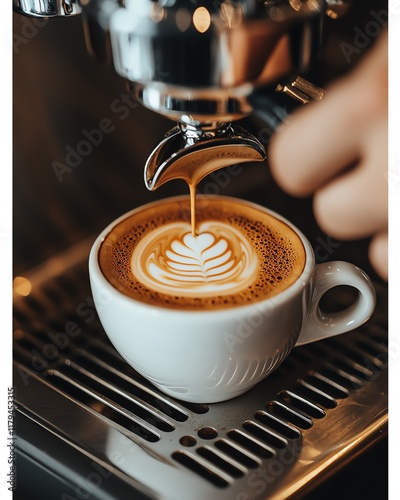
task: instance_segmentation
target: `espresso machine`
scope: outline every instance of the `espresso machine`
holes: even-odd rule
[[[175,178],[195,183],[210,179],[223,195],[225,187],[213,175],[235,165],[243,165],[240,176],[231,176],[228,193],[271,206],[295,223],[313,242],[317,260],[345,258],[367,269],[366,242],[355,243],[333,242],[316,227],[309,200],[294,201],[273,185],[269,190],[262,182],[272,182],[267,171],[269,137],[294,108],[323,98],[325,91],[304,75],[316,64],[324,48],[325,24],[348,13],[349,3],[342,0],[12,0],[21,26],[34,26],[38,34],[27,43],[27,52],[40,40],[40,19],[61,38],[73,23],[82,22],[87,51],[95,58],[93,85],[85,94],[96,103],[105,78],[121,84],[120,94],[113,96],[89,128],[83,120],[76,136],[65,141],[61,158],[50,140],[45,143],[52,152],[48,164],[60,204],[38,219],[45,228],[46,220],[58,220],[45,231],[32,224],[35,233],[48,238],[34,257],[17,249],[14,303],[14,375],[17,461],[16,498],[171,499],[245,499],[322,498],[349,474],[366,479],[364,465],[383,455],[387,430],[387,336],[386,285],[375,277],[379,305],[370,322],[350,334],[296,349],[271,376],[245,395],[230,401],[211,405],[185,403],[161,394],[123,361],[109,343],[99,323],[90,293],[87,272],[87,255],[95,234],[107,223],[102,208],[109,205],[109,222],[125,209],[121,194],[128,184],[137,204],[174,193]],[[101,149],[108,136],[113,142],[112,172],[95,178],[92,172],[103,172],[98,166],[86,167],[82,138],[89,141],[90,129],[102,132],[102,143],[91,145],[93,152],[88,161],[107,162],[107,154]],[[52,103],[63,117],[46,128],[43,134],[68,127],[68,112],[82,112],[69,97],[68,74]],[[355,299],[348,289],[326,299],[326,308],[339,310]],[[132,166],[120,163],[120,152],[131,139],[141,146],[132,157]],[[78,44],[72,39],[57,47],[65,55],[77,50]],[[132,182],[131,171],[144,173],[144,185]],[[23,213],[27,217],[28,188],[23,188]],[[356,494],[351,488],[341,493],[344,498],[354,498]],[[83,189],[85,175],[95,194]],[[189,162],[193,167],[189,175],[181,167]],[[62,207],[72,207],[69,220]],[[16,121],[32,129],[34,122]],[[36,248],[29,228],[23,229]],[[26,56],[27,72],[34,67]],[[58,56],[50,61],[58,69]],[[106,117],[109,128],[99,126]],[[385,470],[380,470],[381,481],[385,481]],[[17,244],[22,230],[15,231]]]
[[[298,76],[310,66],[318,54],[322,41],[324,15],[339,16],[347,9],[345,0],[297,0],[192,2],[180,1],[123,1],[113,0],[29,2],[14,0],[15,9],[27,15],[46,17],[82,14],[88,50],[102,61],[112,64],[118,74],[126,80],[131,94],[144,106],[176,122],[177,126],[168,131],[163,139],[150,155],[145,165],[144,180],[148,189],[153,190],[163,183],[182,175],[181,163],[192,162],[191,175],[197,182],[215,170],[243,162],[265,160],[265,150],[260,141],[234,122],[261,107],[263,114],[270,114],[270,120],[283,120],[285,109],[279,111],[277,99],[260,104],[256,95],[257,89],[269,87],[269,92],[282,92],[303,103],[323,98],[322,90]]]

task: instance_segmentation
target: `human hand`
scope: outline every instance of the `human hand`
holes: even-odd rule
[[[388,276],[388,198],[387,185],[388,153],[387,149],[388,133],[388,55],[387,35],[383,35],[376,45],[354,71],[331,86],[321,103],[310,104],[293,114],[288,121],[272,138],[269,151],[271,171],[277,182],[283,189],[295,196],[306,196],[314,193],[313,206],[316,219],[322,229],[328,234],[340,239],[351,239],[372,236],[368,256],[378,275],[387,280]]]

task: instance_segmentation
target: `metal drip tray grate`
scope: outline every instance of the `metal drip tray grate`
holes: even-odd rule
[[[341,467],[350,457],[383,435],[387,421],[387,331],[386,288],[378,287],[378,307],[370,322],[355,332],[295,349],[274,373],[248,393],[231,401],[210,405],[184,403],[162,394],[124,362],[109,343],[97,319],[89,288],[86,267],[87,245],[63,259],[64,267],[60,269],[51,262],[31,277],[32,291],[28,297],[15,296],[15,314],[14,347],[16,399],[19,418],[25,423],[20,426],[19,452],[36,460],[66,481],[70,491],[90,491],[91,498],[121,498],[206,499],[239,499],[284,498],[303,495],[331,472]],[[27,439],[24,435],[26,423],[49,437],[35,446],[35,438]],[[80,468],[68,463],[69,449],[90,463]],[[89,487],[88,479],[95,470],[102,470],[104,481]],[[340,307],[347,299],[345,290],[336,300],[330,299],[329,307]]]

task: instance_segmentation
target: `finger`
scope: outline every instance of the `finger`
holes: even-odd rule
[[[388,279],[388,231],[383,231],[377,235],[373,238],[370,244],[369,251],[369,258],[372,265],[381,278],[387,281]]]
[[[296,196],[303,196],[308,195],[357,159],[359,142],[357,122],[360,113],[351,110],[346,101],[352,100],[348,89],[342,83],[321,101],[323,102],[308,105],[292,116],[286,125],[273,136],[269,149],[269,159],[271,167],[271,172],[277,182],[283,189]]]
[[[281,187],[294,195],[301,196],[308,195],[332,178],[343,169],[348,167],[359,159],[363,136],[377,117],[387,112],[387,36],[383,36],[371,52],[350,76],[345,77],[328,91],[322,102],[305,106],[290,118],[286,125],[282,126],[272,138],[269,150],[269,157],[272,174]]]
[[[387,227],[388,215],[388,201],[387,182],[385,174],[387,167],[387,158],[386,151],[374,147],[371,142],[371,147],[366,160],[357,167],[335,179],[315,192],[314,203],[314,213],[319,224],[324,231],[337,238],[346,239],[361,238],[375,233],[383,228]],[[380,133],[385,134],[383,129]]]

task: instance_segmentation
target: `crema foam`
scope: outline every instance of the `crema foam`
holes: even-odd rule
[[[198,225],[198,235],[192,235],[190,224],[183,222],[171,223],[156,229],[145,236],[134,249],[131,261],[133,273],[142,284],[157,292],[188,297],[212,297],[216,295],[237,293],[254,283],[258,276],[258,259],[257,254],[241,232],[221,221],[208,221]]]
[[[221,197],[198,198],[196,211],[197,235],[192,235],[190,219],[190,201],[186,196],[159,201],[140,208],[116,225],[106,237],[100,249],[99,263],[103,273],[110,283],[124,294],[150,304],[173,308],[223,308],[241,305],[273,296],[294,283],[303,271],[305,260],[305,252],[299,236],[283,222],[253,205],[241,200]]]

